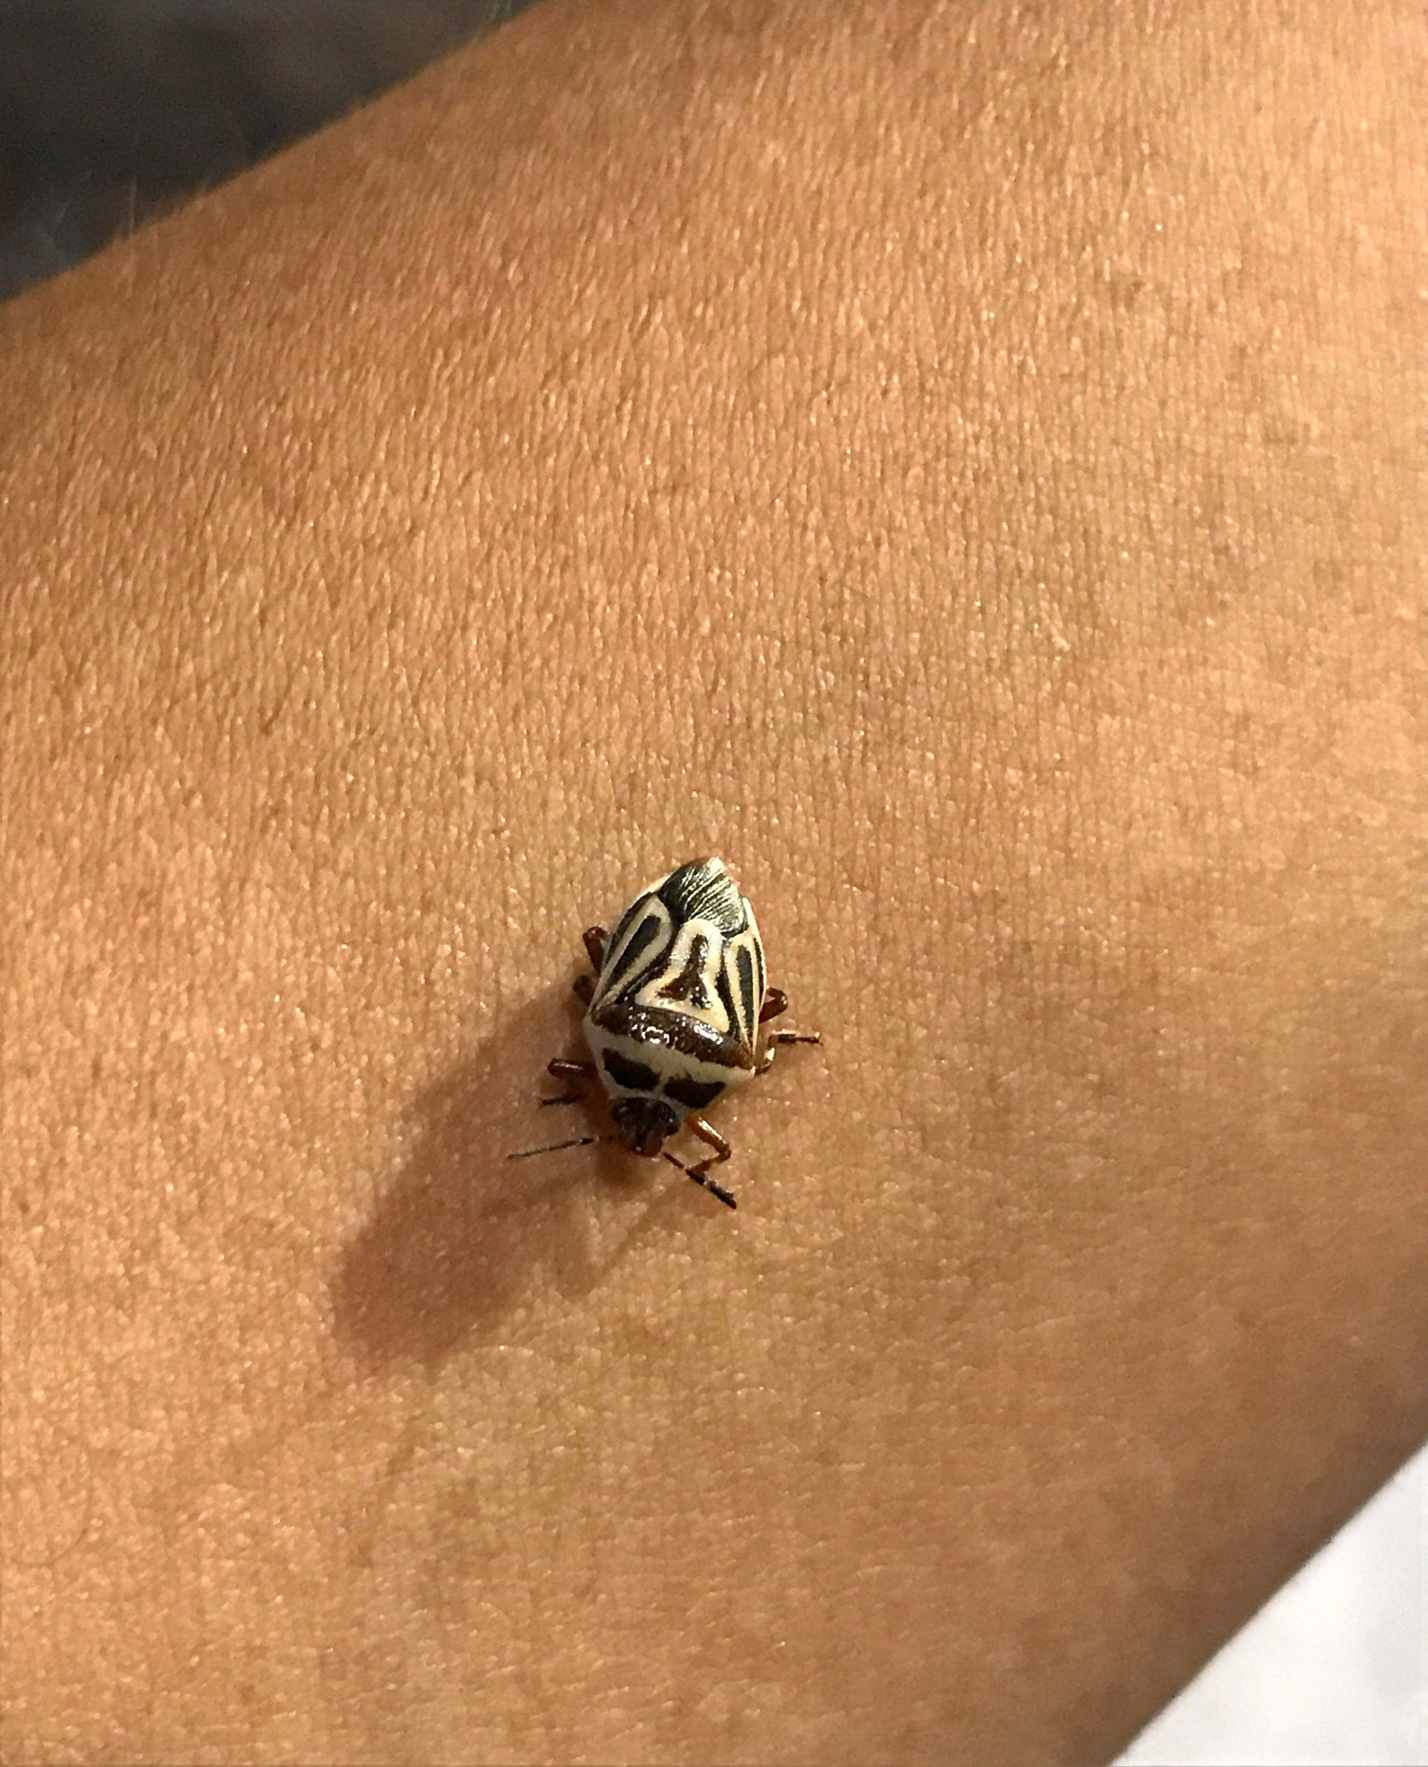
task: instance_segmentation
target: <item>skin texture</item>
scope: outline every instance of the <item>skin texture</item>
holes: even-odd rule
[[[41,1762],[1091,1762],[1105,1759],[1424,1435],[1428,1340],[1423,607],[1421,13],[1301,8],[786,4],[550,4],[403,91],[0,314],[0,488],[5,554],[4,1759]],[[721,851],[750,893],[795,1021],[826,1034],[717,1111],[740,1212],[609,1148],[506,1164],[551,1127],[533,1103],[548,1056],[574,1053],[579,932],[672,862]]]

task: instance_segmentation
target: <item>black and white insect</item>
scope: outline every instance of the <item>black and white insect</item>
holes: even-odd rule
[[[541,1104],[560,1105],[582,1101],[597,1080],[608,1094],[614,1135],[581,1137],[509,1156],[515,1158],[618,1139],[634,1154],[667,1159],[732,1209],[735,1196],[708,1176],[710,1168],[731,1158],[732,1146],[701,1114],[728,1090],[768,1071],[780,1044],[821,1042],[820,1034],[764,1028],[788,1008],[785,993],[767,985],[764,951],[753,910],[719,857],[680,865],[639,892],[621,916],[612,935],[598,925],[585,930],[584,941],[594,974],[579,978],[574,989],[586,1006],[582,1026],[591,1061],[551,1060],[547,1072],[567,1084],[567,1091]],[[665,1149],[664,1142],[685,1126],[714,1150],[708,1158],[688,1167]]]

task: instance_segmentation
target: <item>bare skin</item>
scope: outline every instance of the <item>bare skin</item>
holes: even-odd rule
[[[3,1674],[7,1761],[1086,1762],[1104,1760],[1422,1437],[1427,1423],[1423,646],[1421,13],[1300,8],[1292,31],[1226,1],[1142,20],[1121,6],[549,4],[476,50],[0,315],[6,833]],[[572,933],[664,865],[724,852],[754,899],[776,973],[826,1040],[716,1113],[738,1150],[740,1213],[612,1147],[509,1165],[537,1122],[530,1079],[574,1023]]]

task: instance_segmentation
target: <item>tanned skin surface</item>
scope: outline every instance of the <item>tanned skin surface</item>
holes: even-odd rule
[[[551,1],[388,99],[0,313],[5,872],[3,1757],[12,1762],[1102,1762],[1414,1446],[1428,1425],[1423,544],[1424,24],[1418,6],[1173,7]],[[666,1169],[602,1148],[509,1164],[544,1131],[542,1066],[575,1032],[579,932],[674,862],[723,852],[756,904],[774,977],[824,1039],[718,1110],[738,1216]]]

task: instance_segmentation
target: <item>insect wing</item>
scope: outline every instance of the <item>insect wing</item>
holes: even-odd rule
[[[700,1020],[731,1041],[751,1068],[766,982],[763,947],[753,912],[720,859],[712,858],[682,865],[649,885],[627,908],[610,939],[589,1010],[592,1021],[619,1001]]]
[[[634,993],[643,977],[662,963],[672,943],[677,929],[669,909],[654,890],[647,890],[636,897],[622,917],[609,941],[591,1002],[591,1012],[621,996]]]
[[[724,939],[732,939],[744,931],[750,920],[749,908],[721,859],[713,857],[679,866],[650,888],[669,909],[676,925],[695,919],[712,925]]]
[[[749,904],[745,901],[747,924],[742,932],[726,942],[724,947],[720,993],[730,1008],[731,1029],[752,1059],[756,1044],[764,989],[764,959],[761,939]]]
[[[652,882],[634,898],[621,917],[609,941],[591,1007],[637,993],[642,983],[665,964],[682,924],[692,919],[709,921],[724,938],[743,930],[745,906],[721,859],[713,858],[682,865]]]

